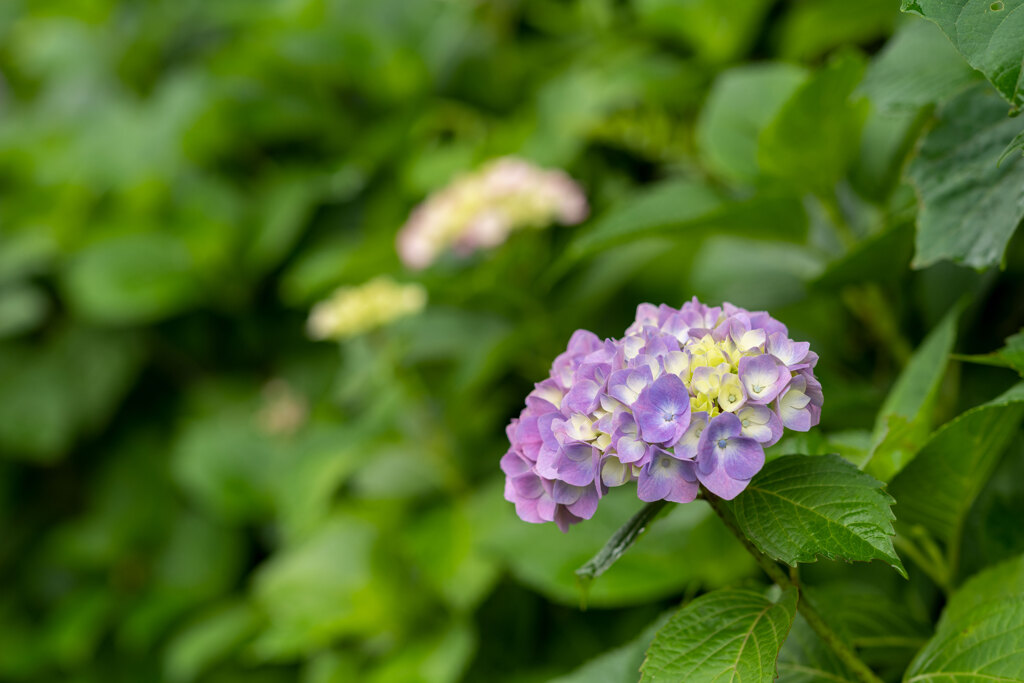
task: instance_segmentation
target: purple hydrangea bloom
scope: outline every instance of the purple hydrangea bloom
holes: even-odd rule
[[[566,350],[555,359],[549,376],[527,396],[525,408],[506,430],[511,446],[500,463],[506,475],[505,495],[522,519],[532,522],[555,522],[562,530],[593,515],[607,490],[636,482],[638,499],[691,502],[702,486],[711,494],[730,499],[740,494],[764,464],[764,449],[780,440],[785,428],[806,431],[819,422],[823,395],[813,371],[818,359],[807,343],[789,339],[787,327],[764,312],[750,312],[727,303],[709,308],[695,299],[678,308],[640,304],[635,319],[622,338],[602,340],[583,329],[573,334]]]

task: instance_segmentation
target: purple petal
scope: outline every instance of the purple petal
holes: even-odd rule
[[[764,405],[775,399],[788,381],[789,372],[780,366],[774,356],[767,354],[757,356],[747,356],[740,359],[738,366],[739,377],[747,393],[749,402],[753,404]]]
[[[674,375],[663,375],[642,391],[634,406],[634,414],[644,440],[653,443],[663,443],[669,446],[674,445],[689,426],[690,398],[687,388],[679,377]]]
[[[724,467],[719,466],[706,474],[698,469],[697,475],[702,485],[714,494],[723,499],[730,500],[734,498],[746,488],[750,480],[740,480],[730,477],[726,472]]]
[[[692,463],[678,460],[664,453],[659,453],[652,461],[641,470],[638,481],[638,497],[645,502],[663,499],[679,503],[686,503],[694,500],[699,490]]]
[[[593,482],[597,472],[598,451],[593,447],[587,444],[568,444],[561,448],[555,460],[555,467],[558,479],[567,483],[577,486],[584,486]]]
[[[686,431],[675,445],[673,451],[673,456],[679,459],[693,460],[697,455],[700,438],[708,423],[708,413],[704,411],[699,411],[691,414],[690,424]]]
[[[729,476],[738,479],[750,479],[763,467],[765,459],[763,449],[757,441],[744,437],[736,437],[729,440],[722,453],[720,460]]]

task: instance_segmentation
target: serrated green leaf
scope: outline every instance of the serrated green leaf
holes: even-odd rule
[[[1024,681],[1024,555],[980,572],[953,594],[939,622],[935,635],[912,662],[904,677],[905,683],[949,681],[955,683],[981,681]]]
[[[862,98],[857,101],[850,100],[855,87],[861,80],[865,67],[863,58],[854,53],[846,53],[834,58],[793,93],[783,105],[774,120],[762,132],[759,138],[758,161],[763,170],[801,190],[831,192],[834,185],[844,174],[858,151],[861,128],[868,111],[868,102]]]
[[[863,470],[877,478],[887,482],[913,458],[926,440],[931,430],[934,406],[955,340],[960,307],[954,307],[932,331],[916,351],[896,382],[879,411],[874,429],[871,455]]]
[[[721,74],[714,82],[697,124],[697,144],[703,161],[709,168],[728,179],[743,182],[752,182],[761,174],[757,161],[758,134],[774,117],[783,104],[807,77],[807,71],[795,65],[784,63],[759,63],[735,68]]]
[[[977,269],[999,264],[1007,244],[1024,215],[1024,158],[1008,158],[1000,166],[997,162],[1007,143],[1022,127],[1021,121],[1006,117],[1005,103],[986,85],[979,85],[952,99],[941,108],[936,125],[925,137],[906,173],[917,189],[920,207],[917,222],[916,250],[913,267],[923,268],[945,258]]]
[[[753,479],[744,492],[728,504],[741,529],[760,551],[772,558],[794,566],[800,562],[815,562],[819,556],[850,561],[884,560],[906,577],[903,566],[893,547],[893,527],[892,498],[882,490],[882,484],[837,455],[809,456],[791,455],[772,461]]]
[[[790,588],[774,603],[754,591],[725,589],[704,595],[685,606],[659,631],[648,651],[642,667],[641,683],[688,681],[755,681],[770,682],[776,678],[776,659],[794,618],[798,597],[796,589]]]
[[[930,22],[914,19],[902,26],[871,63],[858,90],[868,96],[875,105],[884,109],[903,108],[916,108],[941,102],[981,78],[980,74],[968,65],[938,28]]]
[[[921,525],[949,545],[958,534],[964,517],[996,465],[1001,454],[1018,429],[1024,413],[1024,383],[1019,383],[992,401],[965,412],[936,431],[914,459],[891,482],[889,489],[897,501],[900,522],[911,525]]]
[[[903,0],[902,11],[918,13],[938,25],[971,66],[985,74],[1002,96],[1018,110],[1024,105],[1024,80],[1021,75],[1024,62],[1024,10],[1024,0]]]

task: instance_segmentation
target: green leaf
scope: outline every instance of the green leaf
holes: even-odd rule
[[[976,355],[954,355],[956,359],[973,363],[1013,369],[1024,377],[1024,328],[1021,331],[1007,338],[1003,348],[988,354]]]
[[[637,637],[624,645],[606,652],[583,665],[571,673],[552,680],[548,683],[631,683],[636,681],[647,650],[657,633],[668,620],[670,614],[666,613],[657,619]]]
[[[220,604],[195,618],[177,633],[168,644],[163,661],[163,668],[167,679],[176,683],[186,683],[195,679],[205,670],[234,653],[245,640],[255,633],[260,623],[259,615],[251,606],[243,602]]]
[[[742,56],[756,37],[761,20],[772,3],[767,0],[739,0],[728,4],[712,0],[639,0],[634,4],[641,26],[662,35],[676,36],[689,45],[706,61],[714,63],[725,62]]]
[[[1000,456],[1017,430],[1024,415],[1024,383],[1020,383],[988,403],[969,410],[936,431],[914,459],[891,482],[889,489],[898,502],[899,519],[901,523],[923,526],[948,545],[958,536],[964,517],[996,465]]]
[[[997,162],[1008,141],[1021,130],[1021,121],[1006,117],[1005,105],[989,87],[982,85],[970,89],[946,103],[939,112],[937,124],[926,136],[906,172],[917,189],[920,207],[917,222],[916,252],[913,267],[922,268],[946,258],[977,269],[999,264],[1007,244],[1024,215],[1024,158],[1009,158],[1000,166]]]
[[[819,57],[835,47],[875,40],[888,34],[899,15],[893,3],[888,0],[863,0],[853,3],[842,0],[816,0],[812,2],[801,2],[788,5],[790,9],[783,20],[778,41],[778,52],[784,58],[794,60],[809,60]]]
[[[50,300],[42,289],[31,285],[17,284],[0,288],[0,338],[11,337],[33,330],[43,322],[50,309]]]
[[[759,63],[735,68],[723,73],[715,80],[699,118],[696,131],[697,143],[704,164],[713,171],[728,179],[741,182],[753,182],[760,174],[757,158],[758,134],[771,122],[782,105],[807,78],[807,71],[795,65],[784,63]]]
[[[927,439],[932,427],[932,416],[940,387],[956,337],[956,326],[961,307],[954,307],[930,333],[916,351],[890,391],[877,416],[873,436],[873,447],[867,463],[862,469],[878,479],[888,481],[913,458]]]
[[[167,234],[151,232],[120,237],[97,243],[85,249],[74,258],[63,278],[63,292],[71,305],[82,316],[105,323],[138,323],[154,321],[180,311],[192,303],[200,294],[190,254],[179,240]]]
[[[752,590],[724,589],[701,596],[678,611],[658,633],[650,647],[642,667],[641,683],[652,683],[656,681],[773,681],[776,676],[776,658],[790,628],[796,611],[798,596],[796,588],[790,588],[774,603]]]
[[[997,163],[1001,165],[1001,164],[1005,158],[1012,155],[1015,151],[1024,154],[1024,131],[1021,131],[1007,146],[1003,153],[1001,155]]]
[[[953,594],[940,619],[935,635],[916,657],[907,670],[904,679],[905,683],[932,681],[1024,681],[1024,566],[1024,555],[980,572]]]
[[[903,0],[902,10],[923,16],[938,25],[971,66],[980,71],[989,79],[1003,97],[1018,111],[1024,104],[1024,79],[1021,74],[1024,61],[1024,10],[1024,0]]]
[[[836,182],[843,177],[859,148],[860,132],[869,107],[866,100],[853,101],[851,97],[864,72],[864,59],[855,53],[844,53],[831,60],[793,93],[781,108],[773,121],[762,132],[759,138],[758,161],[764,171],[802,190],[830,193]]]
[[[728,504],[741,529],[760,551],[772,558],[794,566],[800,562],[815,562],[819,556],[850,561],[869,561],[880,558],[906,577],[902,562],[893,549],[892,498],[882,490],[882,484],[837,455],[811,456],[790,455],[769,462],[740,495]]]
[[[967,64],[937,27],[932,23],[915,19],[904,24],[871,63],[858,90],[869,97],[875,105],[884,109],[905,108],[916,108],[944,101],[980,78],[980,74]]]
[[[579,235],[570,243],[565,256],[556,266],[564,269],[578,260],[627,241],[656,236],[667,236],[687,240],[701,239],[709,234],[724,232],[754,237],[799,240],[806,234],[806,215],[798,199],[790,197],[756,196],[750,199],[732,202],[725,199],[715,190],[701,182],[677,179],[663,182],[646,189],[635,197],[612,210],[587,231]]]

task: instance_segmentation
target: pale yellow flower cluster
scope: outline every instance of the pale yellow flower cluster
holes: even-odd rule
[[[339,288],[327,299],[315,305],[311,311],[308,321],[308,334],[314,339],[342,339],[354,337],[408,315],[421,311],[427,303],[427,291],[419,284],[400,284],[387,277],[380,276],[360,286]]]

